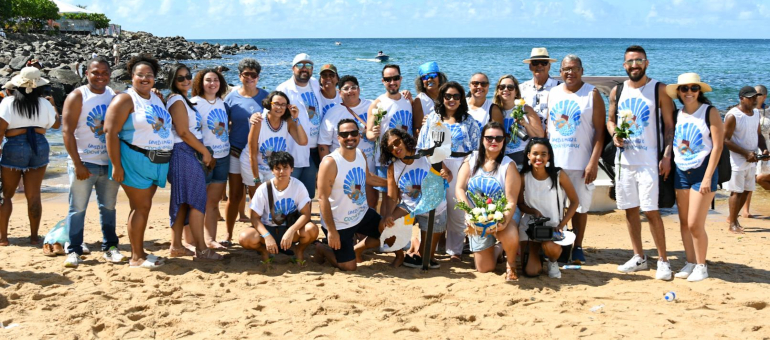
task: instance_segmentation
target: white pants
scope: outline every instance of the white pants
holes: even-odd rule
[[[757,171],[756,166],[752,164],[751,166],[743,170],[735,171],[737,170],[732,170],[731,179],[727,183],[725,189],[731,192],[738,193],[742,193],[748,191],[754,191],[756,187],[756,181],[755,176]]]
[[[465,228],[464,211],[459,209],[455,209],[456,202],[455,197],[457,177],[459,169],[464,159],[462,158],[447,158],[444,162],[453,175],[453,179],[449,184],[446,195],[447,203],[446,247],[446,253],[449,255],[462,255],[463,247],[465,236],[464,232]]]

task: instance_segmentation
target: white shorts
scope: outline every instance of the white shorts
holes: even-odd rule
[[[593,183],[586,185],[583,176],[584,170],[563,170],[568,176],[572,184],[576,191],[579,201],[579,205],[576,211],[578,213],[588,213],[591,205],[593,192],[596,185]]]
[[[621,171],[621,167],[616,167],[616,185],[615,192],[616,196],[617,208],[623,210],[639,207],[641,211],[645,212],[650,211],[657,211],[659,208],[658,204],[659,192],[659,179],[658,168],[653,166],[629,166],[623,165]],[[620,176],[617,175],[620,170]]]
[[[242,176],[242,183],[247,186],[255,186],[253,173],[251,167],[250,159],[248,158],[248,154],[242,153],[240,158],[238,162],[241,176]],[[271,171],[259,171],[260,181],[264,182],[273,178],[274,176]],[[231,155],[231,159],[233,158]]]
[[[229,157],[230,162],[229,173],[232,174],[240,174],[241,172],[241,167],[239,158],[235,157],[231,154]]]
[[[749,168],[743,170],[737,171],[733,170],[731,174],[731,179],[726,183],[725,189],[731,192],[738,193],[742,193],[748,191],[754,191],[756,186],[756,181],[755,177],[756,173],[756,165],[752,164]]]

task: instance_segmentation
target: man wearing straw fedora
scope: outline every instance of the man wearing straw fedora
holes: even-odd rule
[[[539,116],[545,130],[548,116],[547,106],[549,90],[562,83],[555,79],[551,78],[549,73],[552,62],[558,61],[550,57],[545,47],[537,47],[532,49],[530,58],[522,60],[525,64],[529,64],[529,68],[533,75],[532,79],[521,83],[520,88],[520,92],[527,105],[531,106]]]

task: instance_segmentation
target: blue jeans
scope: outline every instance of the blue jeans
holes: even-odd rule
[[[111,247],[118,245],[118,238],[116,234],[116,200],[119,187],[119,183],[109,179],[108,166],[89,163],[84,163],[91,175],[87,180],[77,180],[74,164],[70,161],[68,165],[68,173],[70,181],[69,200],[69,210],[67,218],[70,242],[66,253],[76,253],[82,256],[82,246],[84,235],[84,226],[86,211],[92,191],[95,187],[99,210],[101,226],[103,237],[101,250],[106,251]]]

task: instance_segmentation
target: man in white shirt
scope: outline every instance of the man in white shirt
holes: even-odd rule
[[[529,64],[529,68],[533,75],[532,79],[521,83],[520,88],[520,92],[526,104],[533,108],[540,118],[544,129],[546,129],[548,114],[548,94],[551,89],[561,83],[555,79],[551,78],[549,73],[552,63],[557,61],[550,57],[546,48],[542,47],[532,49],[530,58],[522,61],[526,64]]]

